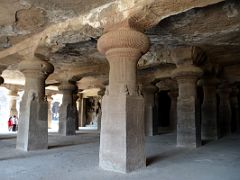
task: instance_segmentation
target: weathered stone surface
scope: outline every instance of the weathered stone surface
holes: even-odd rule
[[[144,152],[144,121],[143,117],[144,107],[144,101],[142,96],[137,92],[136,75],[136,70],[137,62],[142,55],[148,51],[149,45],[149,40],[145,35],[137,30],[131,22],[126,21],[109,29],[105,30],[106,34],[101,37],[98,42],[98,50],[105,55],[110,64],[109,81],[109,85],[103,98],[103,108],[101,130],[99,162],[100,167],[109,170],[123,172],[129,172],[146,166],[146,160]]]
[[[19,65],[19,69],[24,75],[26,79],[24,90],[24,94],[21,101],[20,108],[19,127],[17,137],[17,148],[26,151],[36,150],[43,149],[47,149],[48,145],[48,104],[45,100],[45,79],[47,78],[48,74],[52,73],[54,69],[52,65],[48,62],[42,61],[34,57],[33,59],[29,60],[22,61]]]
[[[63,96],[62,100],[62,104],[60,107],[59,114],[59,134],[67,136],[70,135],[75,135],[76,125],[76,121],[78,121],[76,104],[76,100],[75,103],[73,97],[73,91],[75,91],[77,87],[72,83],[68,81],[63,81],[59,87],[59,90],[62,92]]]

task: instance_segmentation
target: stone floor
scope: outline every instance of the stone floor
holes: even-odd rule
[[[68,137],[59,136],[50,132],[49,139],[49,150],[32,152],[22,152],[15,149],[16,140],[14,135],[0,135],[0,180],[14,179],[25,180],[59,180],[80,179],[84,180],[89,179],[94,179],[103,180],[112,179],[116,180],[121,179],[132,179],[177,180],[240,180],[240,134],[235,134],[217,141],[209,143],[197,149],[184,149],[175,147],[175,134],[168,134],[152,137],[147,137],[146,142],[147,168],[128,174],[115,173],[101,170],[98,166],[99,135],[92,133],[80,133],[76,136]]]

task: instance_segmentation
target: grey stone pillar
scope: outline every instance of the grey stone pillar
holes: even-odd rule
[[[153,129],[158,127],[154,127],[154,125],[157,124],[153,122],[157,120],[156,114],[155,97],[155,93],[156,93],[158,89],[156,86],[150,84],[142,87],[142,91],[144,99],[145,106],[144,111],[145,129],[145,135],[148,136],[152,136],[156,134],[156,130]]]
[[[66,80],[67,81],[63,81],[59,87],[59,89],[62,93],[63,94],[62,103],[60,107],[59,118],[59,134],[66,136],[73,135],[75,135],[76,125],[77,116],[76,118],[77,111],[76,106],[73,100],[73,91],[75,91],[77,87],[76,85]]]
[[[81,127],[83,127],[82,121],[81,116],[82,118],[82,94],[79,94],[79,97],[77,101],[78,107],[78,125]]]
[[[17,118],[18,116],[18,112],[16,107],[17,103],[18,92],[15,90],[11,90],[9,95],[10,99],[10,116],[14,116],[14,114]]]
[[[177,104],[178,90],[172,90],[167,94],[170,96],[171,100],[170,114],[169,118],[170,116],[170,126],[171,130],[175,132],[177,128]]]
[[[77,90],[73,93],[73,106],[76,111],[74,112],[76,113],[75,117],[76,115],[75,120],[75,130],[79,130],[79,120],[77,106],[77,102],[79,98],[79,96]]]
[[[144,100],[142,96],[137,93],[136,73],[137,67],[137,63],[141,56],[147,52],[149,48],[149,39],[143,34],[135,29],[135,25],[127,21],[105,30],[106,33],[98,40],[98,50],[105,55],[110,65],[109,80],[109,86],[103,98],[102,120],[101,127],[100,146],[99,163],[101,168],[114,171],[123,172],[129,172],[142,167],[146,167],[146,161],[144,149]]]
[[[202,86],[203,86],[204,96],[203,103],[201,109],[201,119],[202,117],[201,124],[201,134],[202,140],[217,140],[218,138],[218,132],[217,113],[217,96],[216,87],[218,82],[217,80],[213,78],[208,78],[210,79],[203,79],[200,81]]]
[[[177,146],[184,147],[197,147],[201,145],[200,123],[198,118],[197,115],[198,114],[197,109],[197,97],[196,82],[198,78],[202,75],[202,70],[199,68],[193,65],[183,65],[174,70],[173,75],[176,79],[178,83],[179,91],[179,93],[177,105]]]
[[[233,133],[234,131],[238,131],[240,129],[239,118],[239,105],[238,96],[239,92],[238,88],[234,87],[232,90],[231,96],[230,100],[231,100],[232,118],[232,129]]]
[[[22,61],[19,65],[19,70],[24,74],[25,78],[25,82],[24,93],[20,106],[20,110],[19,125],[16,145],[17,149],[28,151],[33,150],[48,149],[48,104],[45,98],[45,81],[49,74],[53,72],[54,68],[50,63],[41,60],[34,56],[32,59]]]
[[[231,110],[230,99],[231,88],[228,87],[224,85],[218,88],[218,92],[220,100],[219,109],[219,128],[218,126],[219,132],[219,137],[223,137],[223,136],[231,134],[231,118],[232,114]]]
[[[47,95],[48,107],[48,128],[51,129],[52,127],[52,102],[53,98],[51,96],[53,95],[49,94]]]

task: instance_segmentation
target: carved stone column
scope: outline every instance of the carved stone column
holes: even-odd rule
[[[220,100],[219,109],[219,128],[218,126],[219,132],[219,137],[223,137],[223,136],[231,134],[231,119],[232,115],[230,102],[230,98],[231,88],[225,85],[223,85],[218,88],[218,92]]]
[[[157,123],[155,123],[153,122],[157,120],[156,112],[155,99],[155,93],[157,92],[158,88],[155,86],[150,84],[142,87],[142,92],[144,97],[145,109],[144,113],[145,125],[145,135],[148,136],[152,136],[156,134],[157,129],[154,130],[154,128],[158,128],[153,126]]]
[[[177,128],[177,102],[178,94],[178,90],[172,90],[168,93],[171,99],[170,115],[170,126],[171,130],[173,130],[175,132]]]
[[[77,106],[77,102],[79,98],[78,92],[76,89],[75,92],[73,94],[73,106],[76,110],[75,114],[76,113],[75,117],[76,115],[75,124],[75,130],[79,130],[79,120]],[[77,85],[76,88],[77,90]]]
[[[231,96],[230,101],[231,99],[232,116],[232,130],[233,132],[238,130],[240,129],[239,114],[239,103],[238,98],[239,92],[238,88],[234,87],[232,90]]]
[[[48,128],[51,129],[52,127],[52,103],[53,97],[52,99],[52,94],[48,94],[47,96],[48,106]]]
[[[67,136],[70,135],[75,135],[76,124],[75,123],[77,119],[76,115],[77,113],[77,109],[75,104],[73,100],[73,92],[76,90],[77,86],[67,80],[65,81],[63,81],[59,87],[59,89],[62,93],[63,94],[62,103],[60,107],[59,118],[59,134]]]
[[[14,116],[14,114],[17,118],[18,116],[18,112],[16,107],[17,103],[18,91],[16,90],[10,90],[9,96],[10,98],[10,116]]]
[[[218,132],[217,113],[217,96],[216,87],[218,83],[217,79],[215,78],[205,78],[200,81],[200,83],[203,87],[204,95],[203,103],[201,109],[201,119],[202,117],[201,124],[201,134],[202,140],[217,140],[218,138]]]
[[[23,60],[19,65],[19,70],[23,73],[25,77],[25,81],[24,94],[21,101],[20,108],[19,127],[17,137],[17,148],[27,151],[33,150],[48,149],[48,104],[45,98],[45,81],[49,74],[53,73],[54,67],[50,63],[41,60],[34,56],[33,59]]]
[[[105,30],[105,34],[98,40],[98,50],[105,55],[110,65],[109,80],[109,86],[103,98],[103,107],[101,129],[99,163],[101,168],[114,171],[125,172],[129,172],[142,167],[146,167],[146,160],[144,150],[144,100],[137,90],[136,75],[137,63],[141,56],[147,52],[149,48],[149,40],[143,33],[138,31],[135,25],[130,23],[129,21],[125,21],[125,22],[118,24],[110,29]]]
[[[79,94],[78,97],[79,97],[77,101],[78,105],[78,125],[81,127],[83,127],[82,118],[82,98],[83,100],[82,95],[83,94]]]
[[[199,77],[202,75],[203,71],[198,67],[194,65],[195,60],[195,56],[198,57],[198,53],[196,48],[192,47],[183,48],[175,49],[173,52],[172,56],[177,64],[177,68],[173,72],[173,76],[178,82],[179,93],[177,105],[177,146],[184,147],[188,147],[195,148],[201,145],[201,135],[199,114],[197,106],[198,104],[196,84]]]

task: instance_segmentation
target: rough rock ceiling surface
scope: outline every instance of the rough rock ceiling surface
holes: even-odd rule
[[[169,49],[173,46],[182,45],[199,46],[206,52],[209,62],[220,65],[230,67],[234,65],[238,67],[240,54],[239,50],[240,42],[240,2],[237,0],[208,0],[204,1],[192,0],[184,0],[180,1],[170,0],[119,0],[115,1],[111,0],[54,0],[50,1],[46,0],[2,0],[0,8],[0,64],[7,65],[9,70],[2,74],[7,79],[13,79],[19,75],[14,76],[17,68],[17,63],[27,57],[28,53],[37,52],[48,58],[55,67],[55,73],[48,78],[49,83],[53,83],[58,82],[57,77],[64,71],[71,71],[73,75],[77,76],[86,75],[86,70],[81,70],[85,67],[89,67],[90,72],[92,66],[108,64],[106,60],[102,55],[97,52],[96,47],[97,39],[101,36],[104,25],[118,22],[126,18],[135,18],[147,29],[146,34],[150,37],[152,44],[150,51],[139,61],[139,74],[143,74],[155,78],[170,76],[170,73],[165,73],[164,68],[169,72],[175,67],[170,57],[170,53]],[[107,74],[108,70],[104,69],[102,74]],[[235,71],[228,70],[227,73],[235,73]],[[162,75],[157,71],[163,71]]]

